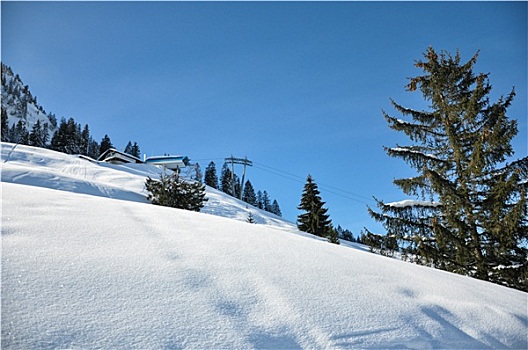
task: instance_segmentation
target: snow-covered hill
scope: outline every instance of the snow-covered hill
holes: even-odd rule
[[[247,209],[243,203],[208,188],[209,201],[204,211],[218,216],[150,205],[146,202],[143,187],[145,176],[157,174],[158,169],[142,165],[126,166],[108,165],[33,147],[2,144],[2,349],[80,348],[128,349],[233,348],[403,348],[416,349],[439,348],[527,348],[528,294],[485,282],[371,254],[353,246],[337,246],[298,232],[292,224],[255,209]],[[246,224],[248,210],[253,210],[259,224]]]

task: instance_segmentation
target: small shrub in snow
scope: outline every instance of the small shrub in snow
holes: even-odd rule
[[[199,211],[207,200],[205,197],[205,186],[199,182],[186,182],[176,173],[169,175],[161,174],[159,180],[148,177],[145,184],[147,191],[149,192],[148,199],[152,204],[165,206],[194,211]]]

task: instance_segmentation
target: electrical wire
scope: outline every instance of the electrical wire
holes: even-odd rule
[[[374,199],[363,196],[350,191],[343,190],[334,186],[329,185],[322,183],[317,183],[318,187],[326,192],[357,202],[367,205],[375,203]],[[253,166],[252,167],[260,170],[283,178],[291,181],[303,184],[306,182],[306,178],[297,175],[286,171],[282,170],[257,162],[253,161]],[[226,159],[224,158],[210,158],[206,159],[197,159],[194,161],[221,161]]]

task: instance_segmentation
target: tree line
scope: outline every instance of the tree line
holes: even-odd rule
[[[204,182],[206,185],[219,190],[235,198],[240,198],[245,202],[253,206],[279,216],[283,216],[277,200],[275,199],[272,201],[267,191],[255,190],[250,180],[248,180],[242,185],[238,176],[232,172],[227,163],[224,163],[221,171],[220,178],[218,177],[215,162],[211,161],[206,168],[204,178]]]
[[[88,124],[83,126],[72,118],[67,119],[61,118],[60,124],[56,127],[56,131],[49,138],[50,124],[46,122],[42,123],[38,119],[29,131],[21,119],[10,128],[6,110],[2,107],[1,114],[1,141],[6,142],[17,143],[31,146],[45,148],[68,154],[75,154],[84,155],[96,159],[104,152],[114,146],[110,138],[106,133],[99,143],[92,136]],[[140,156],[140,149],[137,143],[129,141],[123,152],[139,158]]]

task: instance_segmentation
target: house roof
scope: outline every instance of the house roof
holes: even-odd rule
[[[97,160],[99,161],[103,161],[111,163],[144,163],[142,160],[136,157],[126,153],[122,152],[119,151],[113,148],[109,148],[111,149],[108,149],[99,156]]]

